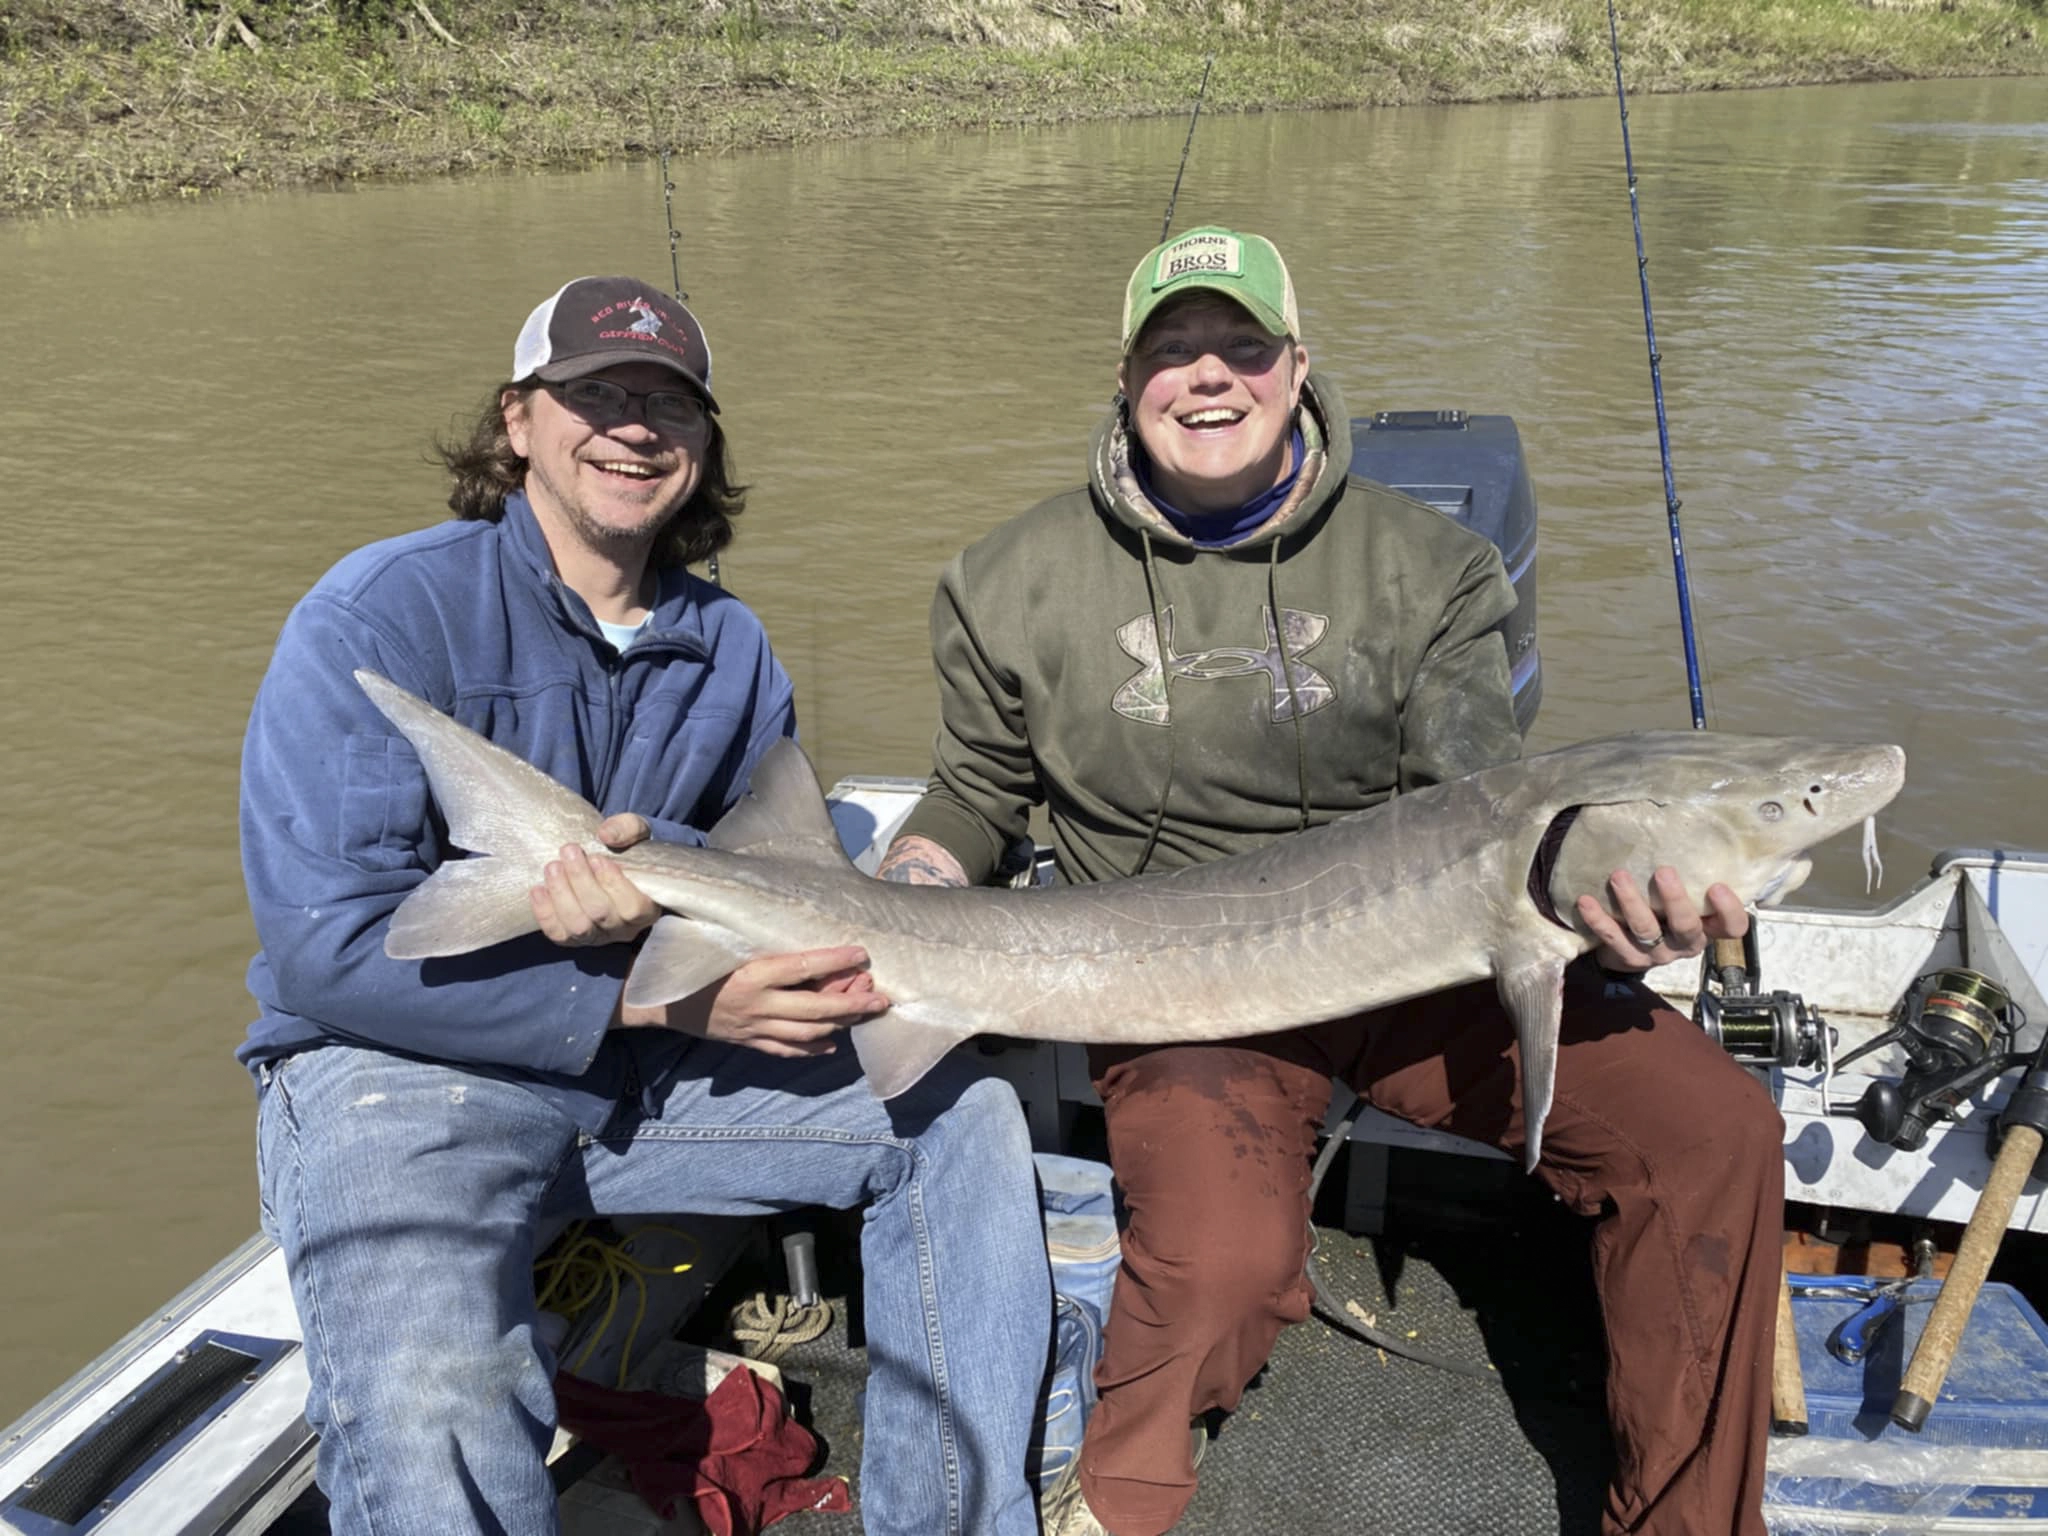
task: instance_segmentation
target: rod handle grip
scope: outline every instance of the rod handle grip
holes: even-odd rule
[[[1788,1278],[1781,1264],[1781,1280],[1777,1300],[1777,1317],[1774,1343],[1771,1394],[1771,1429],[1773,1433],[1790,1436],[1805,1435],[1808,1431],[1808,1415]]]
[[[2044,1142],[2040,1131],[2024,1126],[2009,1127],[1920,1338],[1893,1405],[1890,1418],[1904,1429],[1919,1431],[1937,1399],[1988,1271],[2000,1247],[2013,1209]]]
[[[1713,940],[1710,953],[1713,974],[1720,982],[1723,994],[1729,995],[1750,989],[1749,956],[1747,944],[1743,938],[1723,938]]]

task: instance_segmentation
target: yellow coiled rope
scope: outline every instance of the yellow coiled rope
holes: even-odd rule
[[[694,1261],[670,1265],[651,1265],[634,1258],[625,1247],[643,1234],[662,1232],[680,1239],[694,1256],[699,1250],[695,1237],[675,1227],[646,1223],[613,1239],[589,1231],[587,1222],[579,1221],[566,1230],[535,1265],[536,1300],[540,1308],[577,1321],[602,1298],[604,1308],[570,1369],[579,1372],[611,1326],[624,1285],[630,1280],[635,1287],[634,1318],[621,1343],[616,1386],[625,1387],[633,1344],[646,1315],[648,1277],[684,1273],[694,1267]]]

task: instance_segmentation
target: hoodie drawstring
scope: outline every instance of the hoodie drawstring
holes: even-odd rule
[[[1288,698],[1296,745],[1299,804],[1299,830],[1305,830],[1309,827],[1310,805],[1303,715],[1295,685],[1292,661],[1286,644],[1285,619],[1277,595],[1277,569],[1281,539],[1275,538],[1269,544],[1268,581],[1268,600]]]
[[[1144,845],[1128,875],[1135,876],[1143,871],[1158,841],[1164,822],[1175,775],[1177,738],[1172,720],[1171,691],[1174,674],[1167,657],[1167,643],[1159,597],[1159,583],[1152,540],[1148,531],[1140,530],[1143,553],[1143,564],[1154,629],[1154,643],[1159,657],[1168,745],[1167,768],[1152,822]]]

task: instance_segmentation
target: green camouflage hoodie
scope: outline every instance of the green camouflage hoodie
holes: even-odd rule
[[[1090,485],[1043,502],[964,550],[944,571],[934,600],[931,629],[942,701],[932,780],[901,832],[933,838],[982,881],[1026,830],[1032,805],[1046,804],[1061,878],[1082,883],[1203,862],[1519,755],[1505,648],[1496,626],[1515,599],[1496,547],[1433,508],[1349,474],[1350,426],[1335,388],[1312,372],[1303,393],[1304,466],[1293,491],[1255,533],[1227,549],[1198,549],[1149,502],[1135,478],[1122,413],[1107,417],[1094,436]]]

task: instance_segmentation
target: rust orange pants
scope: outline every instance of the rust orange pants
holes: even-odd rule
[[[1196,1488],[1187,1425],[1210,1408],[1233,1409],[1284,1326],[1307,1318],[1307,1191],[1312,1154],[1338,1077],[1383,1111],[1521,1154],[1520,1053],[1489,981],[1343,1021],[1228,1044],[1091,1049],[1091,1072],[1106,1110],[1110,1155],[1130,1213],[1080,1472],[1089,1507],[1114,1536],[1157,1536],[1177,1522]],[[1606,1536],[1760,1536],[1772,1349],[1782,1241],[1782,1121],[1761,1084],[1645,986],[1580,963],[1568,971],[1555,1100],[1545,1124],[1538,1177],[1576,1212],[1595,1218],[1593,1263],[1609,1351],[1608,1404],[1618,1463],[1602,1523]]]

